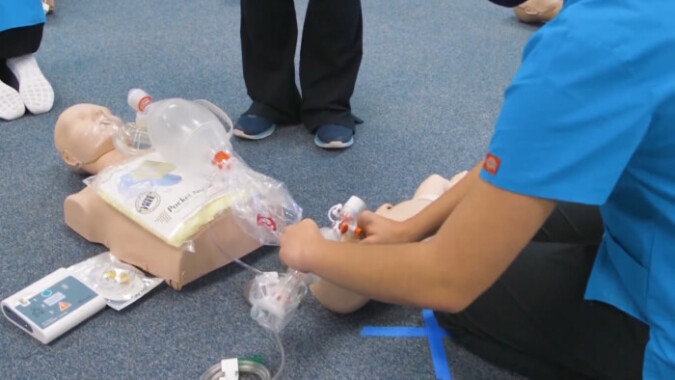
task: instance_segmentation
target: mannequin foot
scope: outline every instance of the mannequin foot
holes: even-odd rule
[[[561,11],[563,4],[563,0],[529,0],[514,8],[514,13],[521,22],[528,23],[545,23],[553,19]]]
[[[45,14],[49,14],[53,12],[54,8],[54,0],[42,0],[42,6],[45,13]]]
[[[33,114],[38,114],[48,112],[52,108],[54,100],[54,92],[52,87],[41,71],[32,53],[24,56],[7,59],[7,65],[19,82],[19,94],[26,108]]]
[[[417,189],[414,194],[413,199],[425,199],[431,201],[435,200],[461,180],[469,172],[465,170],[456,174],[449,180],[437,174],[434,174],[426,178]]]
[[[25,106],[19,94],[15,89],[0,81],[0,119],[9,120],[14,120],[24,115],[25,111]]]

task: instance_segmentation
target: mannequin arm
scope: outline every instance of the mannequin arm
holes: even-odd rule
[[[479,175],[482,165],[482,161],[467,174],[456,184],[447,191],[430,205],[412,217],[404,221],[403,229],[406,236],[407,241],[414,242],[421,241],[435,234],[442,224],[448,217],[474,184],[479,180]]]

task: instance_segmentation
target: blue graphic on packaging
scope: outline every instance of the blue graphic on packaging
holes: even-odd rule
[[[119,180],[119,186],[120,192],[131,189],[151,189],[154,187],[165,187],[172,186],[182,181],[181,175],[171,174],[175,168],[172,164],[150,160],[145,160],[129,172],[121,176]]]
[[[172,186],[180,182],[182,178],[178,175],[172,174],[167,174],[159,178],[144,178],[140,179],[136,178],[129,174],[124,174],[120,179],[120,188],[125,190],[135,188],[141,188],[164,187]]]

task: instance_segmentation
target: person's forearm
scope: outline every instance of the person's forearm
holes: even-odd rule
[[[434,239],[424,242],[400,244],[374,244],[333,242],[315,237],[310,245],[301,246],[306,253],[299,261],[299,268],[313,273],[335,284],[380,301],[430,308],[451,312],[461,311],[486,290],[511,263],[549,216],[555,205],[554,201],[521,195],[503,190],[478,179],[471,187],[458,206],[443,223]]]
[[[311,272],[332,283],[378,301],[421,307],[433,307],[440,310],[450,310],[458,304],[444,285],[448,279],[455,277],[438,268],[444,267],[429,242],[390,245],[347,243],[324,241],[314,249],[322,254],[312,255],[308,265]]]
[[[436,232],[465,195],[470,187],[474,184],[479,177],[480,170],[482,166],[482,160],[463,178],[456,184],[428,206],[414,216],[404,222],[405,229],[410,235],[408,240],[413,241],[420,241],[436,233]]]

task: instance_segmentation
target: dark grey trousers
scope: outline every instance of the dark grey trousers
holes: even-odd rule
[[[464,311],[458,314],[436,313],[439,324],[448,330],[453,340],[492,363],[534,379],[641,379],[644,351],[648,338],[649,330],[645,324],[608,304],[583,299],[585,289],[602,234],[602,220],[597,207],[561,203],[532,241],[493,286]]]
[[[309,0],[302,35],[299,69],[301,95],[296,85],[294,62],[298,33],[294,0],[241,0],[241,41],[244,79],[248,93],[253,102],[247,113],[262,116],[278,124],[304,124],[310,132],[325,124],[338,124],[353,128],[357,120],[351,113],[350,99],[353,93],[362,57],[362,13],[360,0]]]

